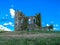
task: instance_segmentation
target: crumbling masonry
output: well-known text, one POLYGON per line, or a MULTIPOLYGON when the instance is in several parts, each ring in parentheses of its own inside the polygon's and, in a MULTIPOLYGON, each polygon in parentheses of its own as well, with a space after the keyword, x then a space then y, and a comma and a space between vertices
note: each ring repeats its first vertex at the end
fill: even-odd
POLYGON ((18 30, 38 30, 42 27, 41 24, 41 17, 40 13, 39 13, 34 16, 25 16, 22 12, 18 11, 15 11, 15 28, 16 32, 18 30))

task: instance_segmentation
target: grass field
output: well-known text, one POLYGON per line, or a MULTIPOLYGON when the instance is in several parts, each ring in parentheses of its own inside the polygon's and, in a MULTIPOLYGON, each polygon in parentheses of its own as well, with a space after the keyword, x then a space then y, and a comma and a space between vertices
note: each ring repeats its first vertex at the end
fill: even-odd
POLYGON ((52 31, 53 32, 49 31, 51 32, 47 31, 17 31, 15 32, 0 32, 0 45, 60 45, 60 32, 56 32, 52 31))

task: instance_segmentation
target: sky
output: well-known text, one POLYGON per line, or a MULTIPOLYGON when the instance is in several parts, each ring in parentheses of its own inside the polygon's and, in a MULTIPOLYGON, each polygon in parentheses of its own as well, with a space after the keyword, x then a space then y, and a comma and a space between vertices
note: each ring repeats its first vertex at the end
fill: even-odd
POLYGON ((59 22, 60 16, 60 0, 0 0, 0 29, 4 29, 8 31, 12 31, 10 30, 14 31, 14 22, 15 10, 17 10, 21 11, 27 16, 35 16, 36 13, 41 13, 42 21, 42 26, 46 26, 47 24, 47 26, 51 24, 55 25, 54 26, 54 29, 60 31, 60 20, 59 22))

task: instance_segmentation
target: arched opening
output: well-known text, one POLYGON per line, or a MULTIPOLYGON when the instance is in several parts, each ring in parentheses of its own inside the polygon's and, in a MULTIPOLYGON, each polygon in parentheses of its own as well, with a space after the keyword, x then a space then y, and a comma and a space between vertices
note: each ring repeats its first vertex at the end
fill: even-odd
POLYGON ((36 23, 36 19, 34 17, 34 23, 36 23))

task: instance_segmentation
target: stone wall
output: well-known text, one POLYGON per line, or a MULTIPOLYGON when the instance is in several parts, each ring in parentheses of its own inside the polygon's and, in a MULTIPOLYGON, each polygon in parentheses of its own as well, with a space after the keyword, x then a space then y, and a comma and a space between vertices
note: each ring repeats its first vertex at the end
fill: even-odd
MULTIPOLYGON (((35 16, 26 17, 23 13, 19 11, 15 11, 15 28, 16 32, 18 30, 27 30, 25 29, 30 30, 36 30, 38 28, 39 29, 40 28, 36 23, 37 20, 40 21, 37 19, 36 18, 35 16)), ((40 25, 41 25, 41 24, 40 23, 40 25)))

